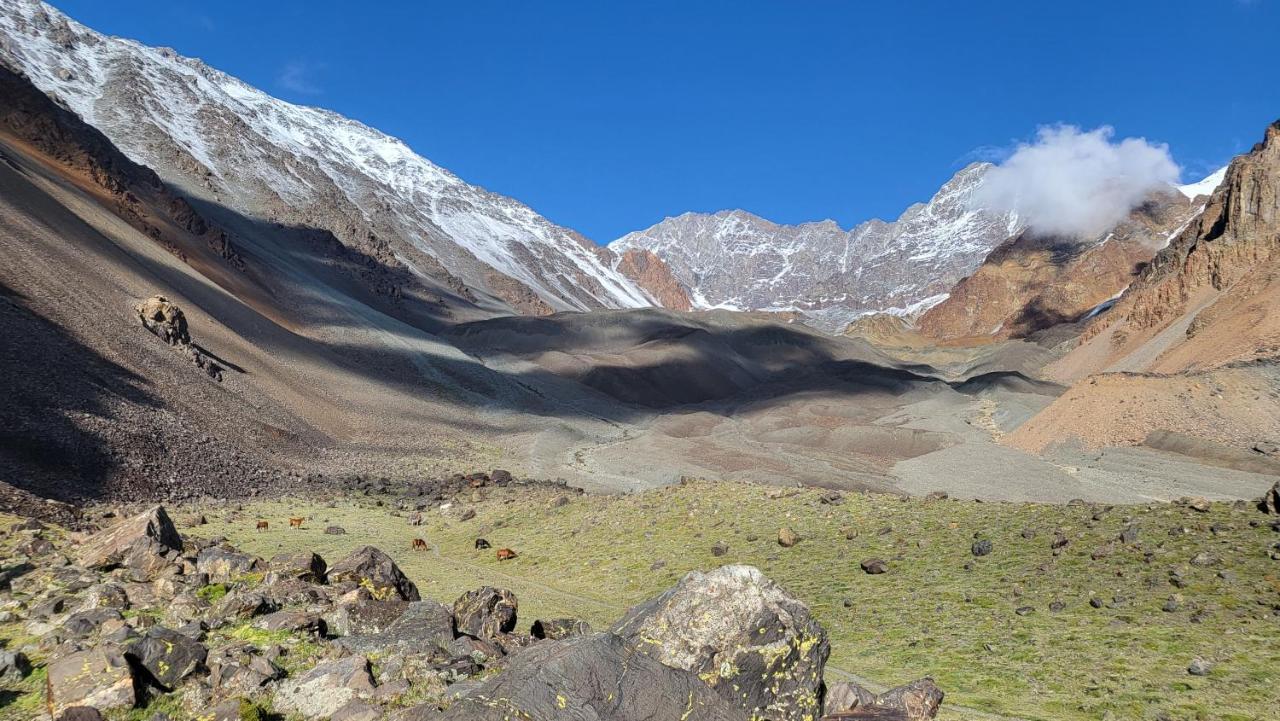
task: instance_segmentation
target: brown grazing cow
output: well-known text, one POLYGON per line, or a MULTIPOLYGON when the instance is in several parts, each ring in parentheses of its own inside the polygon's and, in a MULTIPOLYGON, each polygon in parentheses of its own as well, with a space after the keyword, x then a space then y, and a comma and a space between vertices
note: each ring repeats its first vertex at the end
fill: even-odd
POLYGON ((412 550, 427 550, 427 545, 424 539, 418 538, 412 539, 412 550))
POLYGON ((291 528, 301 528, 305 518, 299 517, 297 518, 290 518, 289 523, 291 528))
POLYGON ((519 555, 514 550, 507 548, 503 548, 496 551, 496 556, 498 561, 514 559, 519 555))
POLYGON ((257 520, 256 530, 260 531, 264 531, 269 529, 269 524, 267 520, 257 520))

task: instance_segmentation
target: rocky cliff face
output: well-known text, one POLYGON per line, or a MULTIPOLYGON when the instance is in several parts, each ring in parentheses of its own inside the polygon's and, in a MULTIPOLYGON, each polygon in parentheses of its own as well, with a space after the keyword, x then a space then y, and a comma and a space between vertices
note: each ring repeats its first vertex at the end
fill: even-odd
POLYGON ((600 260, 589 241, 571 230, 553 224, 523 204, 469 184, 411 151, 403 142, 332 112, 285 103, 195 60, 174 52, 96 33, 37 0, 15 0, 0 7, 0 58, 102 133, 134 161, 154 169, 162 179, 193 199, 258 221, 329 232, 345 246, 384 266, 407 267, 420 277, 465 297, 464 286, 482 306, 535 312, 651 306, 655 301, 627 278, 600 260))
POLYGON ((937 340, 1019 338, 1060 323, 1078 321, 1092 312, 1098 312, 1127 288, 1156 253, 1203 209, 1205 197, 1189 198, 1171 188, 1152 195, 1146 202, 1132 211, 1128 218, 1101 238, 1083 241, 1068 238, 1044 237, 1027 230, 996 248, 973 274, 958 282, 946 300, 923 313, 916 326, 922 335, 937 340))
POLYGON ((613 267, 648 293, 664 308, 679 311, 688 311, 693 307, 687 291, 679 282, 666 264, 653 252, 637 248, 624 251, 621 255, 614 256, 613 267))
POLYGON ((1085 343, 1056 367, 1061 374, 1072 377, 1103 369, 1168 372, 1209 368, 1233 362, 1263 359, 1280 355, 1280 126, 1279 122, 1268 127, 1263 141, 1231 163, 1221 184, 1208 200, 1203 212, 1154 258, 1112 311, 1100 317, 1085 330, 1085 343))
POLYGON ((872 220, 845 231, 832 221, 787 225, 777 224, 740 210, 708 214, 688 213, 615 240, 609 247, 620 254, 635 248, 650 251, 665 261, 680 284, 687 288, 694 307, 751 310, 804 310, 815 324, 831 330, 840 329, 862 312, 895 309, 905 313, 939 301, 955 282, 973 270, 992 249, 1022 229, 1022 223, 1014 214, 989 212, 972 208, 970 201, 991 165, 976 163, 957 173, 929 202, 912 206, 893 223, 872 220))

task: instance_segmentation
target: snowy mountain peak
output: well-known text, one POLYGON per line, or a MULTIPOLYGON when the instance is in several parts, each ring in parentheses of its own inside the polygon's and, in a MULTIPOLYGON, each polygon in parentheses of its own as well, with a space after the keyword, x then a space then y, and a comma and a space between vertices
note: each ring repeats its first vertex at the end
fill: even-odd
POLYGON ((259 220, 330 231, 343 242, 386 262, 402 263, 422 278, 461 280, 467 287, 518 308, 519 302, 551 310, 653 306, 652 297, 619 272, 582 236, 547 220, 522 203, 469 184, 412 151, 404 142, 331 111, 284 102, 194 59, 182 57, 175 52, 97 33, 38 0, 6 0, 0 7, 0 61, 24 73, 38 87, 100 130, 134 161, 151 167, 165 180, 188 194, 259 220))
POLYGON ((1188 198, 1195 198, 1202 195, 1209 195, 1220 186, 1225 178, 1228 166, 1224 166, 1201 180, 1193 183, 1177 186, 1177 189, 1188 198))
POLYGON ((664 260, 698 307, 804 311, 825 328, 842 328, 850 318, 868 311, 907 309, 917 312, 925 305, 938 302, 956 281, 978 266, 991 249, 1022 229, 1022 223, 1013 213, 995 213, 972 208, 970 200, 991 166, 986 163, 975 163, 960 170, 928 202, 911 205, 894 223, 873 219, 846 231, 830 220, 789 225, 778 224, 745 211, 723 211, 713 214, 687 213, 617 239, 609 247, 617 253, 633 248, 649 250, 664 260))

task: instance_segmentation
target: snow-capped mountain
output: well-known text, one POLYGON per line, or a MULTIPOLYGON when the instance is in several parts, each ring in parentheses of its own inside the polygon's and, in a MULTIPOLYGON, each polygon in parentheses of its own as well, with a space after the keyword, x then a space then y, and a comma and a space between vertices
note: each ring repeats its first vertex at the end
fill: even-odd
POLYGON ((687 213, 615 240, 609 247, 618 254, 630 249, 647 249, 665 261, 678 280, 688 288, 695 307, 761 310, 798 310, 807 313, 821 328, 840 329, 860 313, 883 310, 913 315, 942 300, 954 283, 975 269, 990 251, 1023 228, 1017 214, 991 212, 971 207, 971 199, 991 165, 977 162, 958 172, 928 203, 912 205, 894 222, 871 220, 846 231, 831 220, 783 226, 738 209, 711 214, 687 213))
POLYGON ((399 140, 330 111, 286 103, 189 57, 93 31, 38 0, 5 0, 0 5, 0 61, 27 75, 36 86, 98 129, 134 161, 147 166, 189 196, 221 206, 250 219, 329 231, 343 243, 385 263, 405 265, 421 278, 459 289, 459 281, 480 305, 520 308, 530 312, 654 306, 652 296, 612 267, 612 257, 574 231, 553 224, 522 203, 469 184, 417 154, 399 140))

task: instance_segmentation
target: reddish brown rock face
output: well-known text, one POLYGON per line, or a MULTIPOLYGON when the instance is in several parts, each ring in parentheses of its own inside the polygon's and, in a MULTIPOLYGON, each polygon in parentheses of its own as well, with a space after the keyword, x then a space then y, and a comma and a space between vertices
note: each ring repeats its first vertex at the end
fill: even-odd
POLYGON ((1078 320, 1134 283, 1142 269, 1176 230, 1197 214, 1201 205, 1173 192, 1154 195, 1104 238, 1083 242, 1074 239, 1048 238, 1025 232, 996 248, 973 274, 957 283, 947 300, 924 313, 917 326, 922 335, 937 340, 988 338, 995 340, 1021 337, 1056 324, 1078 320))
POLYGON ((687 311, 693 308, 686 290, 676 279, 667 265, 653 252, 640 249, 631 249, 624 252, 615 268, 653 296, 662 307, 678 311, 687 311))

